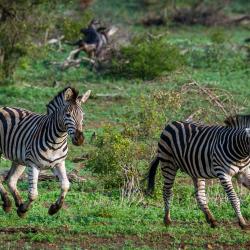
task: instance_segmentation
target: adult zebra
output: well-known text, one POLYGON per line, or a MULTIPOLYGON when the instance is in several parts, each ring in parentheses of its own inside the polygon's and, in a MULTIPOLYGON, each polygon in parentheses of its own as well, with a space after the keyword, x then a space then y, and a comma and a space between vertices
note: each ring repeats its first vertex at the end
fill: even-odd
POLYGON ((226 118, 224 122, 226 126, 230 127, 239 128, 250 128, 250 115, 233 115, 235 116, 230 116, 226 118))
MULTIPOLYGON (((37 186, 38 178, 40 170, 48 167, 52 169, 55 175, 59 178, 61 185, 61 194, 55 203, 50 206, 48 213, 51 215, 57 212, 61 208, 70 184, 67 177, 65 166, 65 161, 68 149, 67 144, 67 134, 71 137, 73 144, 78 146, 82 144, 84 140, 82 129, 82 125, 84 114, 81 107, 81 103, 85 103, 90 95, 90 90, 80 97, 74 88, 67 87, 56 96, 47 106, 47 114, 41 115, 22 109, 5 107, 0 110, 0 152, 8 159, 12 161, 12 166, 7 179, 9 189, 14 198, 17 208, 17 213, 21 218, 27 212, 31 204, 38 196, 37 186), (26 166, 28 166, 29 195, 27 201, 23 202, 16 185, 26 166)), ((3 185, 0 182, 0 191, 3 202, 3 208, 7 213, 11 208, 11 202, 3 185)))
MULTIPOLYGON (((226 126, 234 128, 250 128, 250 115, 241 115, 237 114, 237 115, 227 117, 224 122, 226 126)), ((237 174, 237 178, 238 182, 247 188, 249 188, 250 186, 250 167, 248 167, 244 169, 237 174)))
POLYGON ((158 164, 161 162, 161 167, 164 180, 163 195, 165 206, 165 214, 164 221, 167 225, 171 223, 170 212, 170 201, 172 194, 172 189, 178 168, 185 172, 192 177, 194 183, 197 202, 204 213, 207 221, 213 228, 218 224, 208 207, 205 191, 205 179, 214 178, 218 178, 225 190, 238 218, 239 224, 242 228, 246 228, 247 225, 240 211, 240 202, 234 190, 232 183, 232 177, 246 168, 250 162, 249 149, 250 151, 250 129, 242 128, 232 128, 220 126, 210 126, 202 125, 186 122, 172 122, 166 126, 162 133, 159 141, 157 154, 150 167, 148 177, 148 192, 153 192, 155 181, 155 176, 158 164))

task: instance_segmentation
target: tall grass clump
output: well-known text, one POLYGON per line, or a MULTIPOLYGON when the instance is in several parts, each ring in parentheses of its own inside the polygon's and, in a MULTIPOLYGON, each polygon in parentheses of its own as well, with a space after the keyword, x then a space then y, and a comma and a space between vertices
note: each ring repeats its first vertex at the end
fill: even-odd
POLYGON ((111 73, 127 78, 137 78, 145 80, 149 80, 162 75, 173 71, 183 66, 185 61, 183 55, 181 55, 179 48, 174 45, 168 43, 162 38, 156 39, 152 38, 148 38, 145 36, 141 36, 133 39, 130 45, 125 46, 121 47, 119 51, 115 53, 111 63, 111 73))
POLYGON ((123 135, 121 131, 110 126, 106 126, 101 134, 99 134, 95 143, 95 150, 92 155, 92 157, 89 161, 87 167, 89 169, 100 178, 100 182, 103 182, 105 188, 118 188, 127 189, 129 183, 133 182, 132 189, 139 189, 140 170, 138 169, 139 164, 141 158, 142 159, 141 155, 145 153, 144 146, 137 144, 129 138, 123 135))

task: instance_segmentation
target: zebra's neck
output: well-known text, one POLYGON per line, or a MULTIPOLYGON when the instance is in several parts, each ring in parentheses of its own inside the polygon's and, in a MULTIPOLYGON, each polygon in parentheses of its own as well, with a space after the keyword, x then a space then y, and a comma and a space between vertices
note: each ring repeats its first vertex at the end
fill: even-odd
POLYGON ((62 111, 57 111, 47 115, 47 119, 45 127, 44 136, 46 141, 50 144, 60 144, 65 143, 65 142, 67 139, 67 132, 65 127, 63 123, 63 118, 62 111))
POLYGON ((232 153, 236 156, 240 158, 240 159, 244 159, 249 157, 250 151, 249 139, 245 131, 245 129, 240 129, 237 131, 236 131, 233 129, 231 133, 228 137, 228 148, 230 148, 232 153))

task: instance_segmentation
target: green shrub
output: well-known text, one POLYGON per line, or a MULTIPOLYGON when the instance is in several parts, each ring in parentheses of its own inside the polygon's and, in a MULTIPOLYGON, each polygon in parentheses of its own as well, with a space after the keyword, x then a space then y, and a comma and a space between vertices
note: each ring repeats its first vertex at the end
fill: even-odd
POLYGON ((163 128, 167 120, 171 119, 174 114, 180 109, 182 102, 182 98, 180 93, 176 91, 172 91, 156 90, 150 95, 143 95, 138 98, 134 99, 128 109, 127 113, 127 117, 130 122, 124 126, 125 128, 124 133, 129 136, 133 137, 148 138, 158 138, 159 134, 163 128))
POLYGON ((224 72, 228 72, 240 70, 248 68, 247 59, 245 55, 239 51, 235 51, 231 49, 224 44, 211 44, 213 45, 208 45, 204 48, 195 48, 191 50, 187 53, 188 57, 187 61, 188 61, 189 65, 195 68, 209 68, 216 71, 224 72))
POLYGON ((229 40, 229 37, 228 36, 223 29, 216 28, 218 29, 213 30, 210 35, 210 38, 212 42, 216 44, 220 44, 224 43, 229 40))
POLYGON ((121 133, 121 131, 115 129, 110 126, 105 126, 103 132, 103 133, 99 135, 95 144, 96 148, 92 158, 88 163, 87 167, 99 176, 101 176, 103 181, 106 188, 115 187, 123 187, 124 176, 127 171, 136 174, 137 170, 135 168, 136 161, 138 150, 137 146, 132 140, 127 137, 124 137, 121 133))
POLYGON ((152 79, 163 74, 173 71, 180 67, 184 64, 184 58, 181 54, 179 49, 175 46, 165 42, 163 38, 155 39, 147 39, 144 35, 144 37, 135 38, 130 45, 121 48, 119 52, 115 54, 111 64, 111 73, 128 78, 152 79))
POLYGON ((75 19, 70 18, 68 17, 64 17, 64 18, 59 20, 58 23, 59 28, 65 37, 66 40, 74 40, 79 38, 80 34, 80 30, 88 26, 88 24, 93 17, 93 16, 92 12, 88 11, 85 11, 81 18, 75 19))

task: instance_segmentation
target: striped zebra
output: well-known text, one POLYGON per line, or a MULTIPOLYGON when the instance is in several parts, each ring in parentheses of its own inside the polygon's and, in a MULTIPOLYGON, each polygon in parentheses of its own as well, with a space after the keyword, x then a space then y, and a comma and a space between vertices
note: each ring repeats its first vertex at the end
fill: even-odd
MULTIPOLYGON (((38 197, 37 185, 40 170, 47 168, 51 168, 54 174, 59 178, 61 187, 61 192, 59 197, 55 203, 50 206, 48 213, 51 215, 55 214, 61 208, 70 184, 67 177, 65 166, 65 161, 68 149, 67 144, 67 134, 71 137, 73 144, 78 146, 82 144, 84 140, 82 129, 82 125, 84 114, 81 107, 81 103, 86 103, 91 91, 87 91, 83 96, 78 96, 78 92, 73 88, 67 87, 56 96, 47 106, 47 114, 37 114, 23 109, 6 107, 0 109, 0 153, 6 158, 12 161, 12 165, 7 177, 7 181, 9 189, 14 198, 17 209, 17 214, 22 218, 30 207, 31 203, 38 197), (26 166, 28 167, 28 179, 29 185, 28 194, 28 200, 23 202, 16 185, 19 178, 22 174, 26 166)), ((0 193, 2 198, 4 211, 9 212, 11 208, 11 202, 5 189, 0 181, 0 193)))
MULTIPOLYGON (((230 116, 226 118, 224 122, 226 126, 236 128, 250 128, 250 115, 233 115, 235 116, 230 116)), ((237 176, 237 181, 245 187, 248 188, 250 187, 250 168, 248 167, 249 168, 245 168, 244 171, 240 171, 240 172, 237 176)))
POLYGON ((250 128, 250 115, 233 115, 235 116, 230 116, 226 118, 224 122, 226 126, 230 127, 241 128, 250 128))
POLYGON ((218 178, 226 193, 235 211, 238 218, 239 224, 242 228, 246 228, 247 225, 241 213, 240 206, 240 202, 234 189, 232 183, 232 177, 238 174, 245 175, 249 175, 248 166, 250 162, 250 128, 233 128, 221 126, 212 126, 200 125, 188 122, 172 122, 166 126, 161 135, 156 156, 150 166, 148 177, 148 193, 153 192, 157 167, 161 161, 161 168, 164 179, 163 191, 163 195, 165 206, 165 214, 164 221, 167 226, 171 223, 170 212, 170 202, 172 194, 172 189, 177 171, 179 169, 185 172, 192 177, 195 189, 196 198, 199 206, 204 213, 207 221, 212 227, 216 227, 217 223, 208 206, 205 190, 205 179, 218 178))

